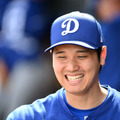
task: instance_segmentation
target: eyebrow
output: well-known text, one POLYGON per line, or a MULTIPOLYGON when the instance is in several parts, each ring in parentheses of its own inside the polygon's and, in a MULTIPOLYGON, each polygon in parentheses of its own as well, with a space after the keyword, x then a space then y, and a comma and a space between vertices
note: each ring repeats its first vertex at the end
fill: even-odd
POLYGON ((79 53, 80 52, 81 53, 85 53, 89 51, 87 50, 78 50, 75 52, 79 53))
POLYGON ((56 54, 65 53, 65 51, 59 51, 54 54, 56 54))
MULTIPOLYGON (((87 53, 89 51, 85 50, 78 50, 75 52, 80 53, 87 53)), ((65 51, 59 51, 54 54, 66 53, 65 52, 65 51)))

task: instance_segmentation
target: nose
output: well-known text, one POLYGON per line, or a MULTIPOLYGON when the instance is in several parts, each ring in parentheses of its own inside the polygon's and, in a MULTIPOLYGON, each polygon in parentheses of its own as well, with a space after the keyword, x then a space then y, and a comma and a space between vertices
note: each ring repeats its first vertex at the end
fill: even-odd
POLYGON ((77 61, 73 58, 74 59, 72 59, 67 62, 66 69, 69 71, 73 72, 79 70, 80 67, 77 61))

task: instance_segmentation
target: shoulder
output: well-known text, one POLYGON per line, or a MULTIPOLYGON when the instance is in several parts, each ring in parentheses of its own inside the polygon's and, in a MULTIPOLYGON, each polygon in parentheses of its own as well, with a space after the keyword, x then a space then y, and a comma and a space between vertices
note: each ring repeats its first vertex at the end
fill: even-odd
POLYGON ((51 106, 54 110, 55 108, 55 107, 58 101, 58 97, 61 92, 62 89, 61 89, 56 92, 56 93, 48 95, 47 97, 40 99, 39 99, 35 101, 31 104, 27 105, 23 105, 19 107, 9 114, 6 120, 22 120, 20 119, 29 120, 39 120, 37 119, 41 120, 45 120, 47 112, 51 109, 51 106))
MULTIPOLYGON (((114 102, 118 103, 115 101, 119 101, 119 102, 120 103, 120 96, 120 92, 113 88, 108 85, 101 85, 101 87, 103 87, 108 90, 108 94, 106 98, 108 102, 109 101, 112 101, 109 103, 114 103, 112 102, 116 103, 114 102)), ((119 104, 119 107, 120 105, 119 104)))
POLYGON ((103 107, 105 108, 102 108, 106 111, 104 111, 106 114, 107 118, 111 118, 109 119, 113 118, 111 119, 115 120, 119 118, 120 110, 120 92, 115 89, 110 87, 111 86, 108 86, 108 90, 109 92, 108 97, 103 107), (115 114, 112 114, 113 113, 115 114))
POLYGON ((110 87, 109 85, 108 88, 112 96, 113 95, 115 97, 119 98, 120 100, 120 92, 115 89, 110 87))
POLYGON ((112 106, 113 104, 113 109, 115 107, 119 108, 120 111, 120 92, 115 89, 110 87, 109 85, 108 87, 108 92, 109 90, 108 99, 109 103, 111 103, 112 106), (110 102, 110 101, 111 101, 112 102, 110 102))

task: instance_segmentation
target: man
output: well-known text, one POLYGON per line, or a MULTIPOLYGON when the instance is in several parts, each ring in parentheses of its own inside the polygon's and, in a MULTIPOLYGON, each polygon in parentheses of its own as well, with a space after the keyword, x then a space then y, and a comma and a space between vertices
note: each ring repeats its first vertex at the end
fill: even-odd
POLYGON ((30 105, 25 105, 20 107, 14 111, 8 116, 7 120, 104 120, 120 120, 119 116, 120 112, 120 93, 108 86, 101 86, 99 82, 99 72, 101 68, 105 63, 106 53, 106 46, 104 46, 102 33, 101 28, 99 24, 94 17, 90 15, 76 11, 75 12, 69 13, 58 18, 53 22, 51 30, 51 46, 44 51, 51 51, 53 55, 53 66, 55 74, 58 80, 62 87, 62 88, 55 93, 46 97, 47 98, 40 99, 34 102, 30 105))

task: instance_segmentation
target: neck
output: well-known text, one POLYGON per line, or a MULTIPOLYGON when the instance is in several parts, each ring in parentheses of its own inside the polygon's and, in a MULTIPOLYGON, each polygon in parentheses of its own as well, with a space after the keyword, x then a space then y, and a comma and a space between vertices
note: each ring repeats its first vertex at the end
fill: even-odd
POLYGON ((82 94, 77 95, 69 93, 66 91, 66 98, 68 103, 73 107, 79 109, 89 109, 94 108, 100 105, 105 99, 107 95, 107 90, 104 88, 103 88, 99 85, 100 86, 91 90, 89 90, 89 92, 82 94))

